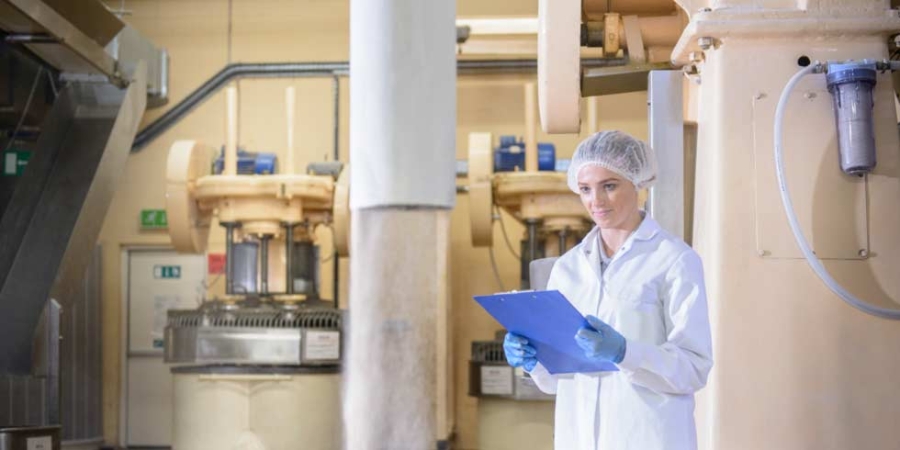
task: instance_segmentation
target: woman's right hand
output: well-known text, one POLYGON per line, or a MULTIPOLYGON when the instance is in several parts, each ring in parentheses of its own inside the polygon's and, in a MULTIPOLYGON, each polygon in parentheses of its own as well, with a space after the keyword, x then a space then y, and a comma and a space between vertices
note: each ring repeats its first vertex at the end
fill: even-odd
POLYGON ((503 347, 508 364, 514 367, 523 367, 526 371, 531 372, 534 368, 538 361, 536 357, 536 349, 528 343, 528 340, 522 336, 512 333, 507 333, 505 337, 503 347))

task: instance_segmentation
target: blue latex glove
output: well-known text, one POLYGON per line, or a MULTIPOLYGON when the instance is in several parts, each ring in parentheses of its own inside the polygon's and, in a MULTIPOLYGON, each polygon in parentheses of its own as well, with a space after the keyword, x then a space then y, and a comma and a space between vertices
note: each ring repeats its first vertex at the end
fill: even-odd
POLYGON ((626 339, 618 332, 606 323, 594 316, 588 315, 586 319, 591 327, 581 327, 575 336, 576 343, 584 350, 586 356, 590 358, 605 360, 616 363, 620 363, 624 358, 626 350, 626 339))
POLYGON ((512 333, 507 333, 505 337, 503 347, 508 364, 513 367, 523 367, 526 371, 531 372, 534 368, 538 361, 536 357, 536 349, 528 343, 527 339, 519 335, 512 333))

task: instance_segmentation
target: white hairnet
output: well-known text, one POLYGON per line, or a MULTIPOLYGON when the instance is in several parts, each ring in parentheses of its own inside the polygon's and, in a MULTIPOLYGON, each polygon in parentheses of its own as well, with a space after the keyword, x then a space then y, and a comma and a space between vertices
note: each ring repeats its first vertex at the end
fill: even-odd
POLYGON ((572 158, 568 171, 568 185, 573 192, 579 193, 577 180, 578 174, 582 168, 588 165, 597 165, 620 175, 635 185, 638 190, 650 187, 656 179, 657 169, 655 154, 648 144, 621 131, 603 131, 590 136, 579 144, 572 158))

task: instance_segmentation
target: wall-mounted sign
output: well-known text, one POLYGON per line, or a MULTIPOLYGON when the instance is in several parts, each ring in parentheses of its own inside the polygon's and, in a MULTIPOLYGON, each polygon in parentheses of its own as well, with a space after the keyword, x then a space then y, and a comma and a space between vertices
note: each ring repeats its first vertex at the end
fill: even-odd
POLYGON ((166 229, 168 225, 166 211, 162 209, 146 209, 141 210, 140 223, 142 229, 166 229))
POLYGON ((3 153, 2 168, 3 176, 21 176, 30 159, 32 152, 25 150, 8 150, 3 153))
POLYGON ((159 279, 181 279, 181 266, 175 265, 155 265, 153 271, 154 269, 154 278, 159 279))

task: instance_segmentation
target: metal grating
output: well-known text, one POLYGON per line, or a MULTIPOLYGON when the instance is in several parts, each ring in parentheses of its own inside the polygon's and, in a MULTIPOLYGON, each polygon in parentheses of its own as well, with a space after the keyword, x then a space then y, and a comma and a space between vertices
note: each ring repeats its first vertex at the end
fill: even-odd
POLYGON ((63 308, 60 323, 62 339, 60 349, 60 408, 62 416, 62 441, 78 441, 102 438, 102 352, 100 284, 101 268, 100 247, 96 247, 90 257, 89 264, 82 284, 70 300, 68 308, 63 308))
POLYGON ((473 341, 471 349, 471 362, 492 363, 505 363, 506 361, 502 341, 473 341))
POLYGON ((33 357, 31 373, 26 375, 0 374, 0 426, 31 427, 58 424, 60 420, 58 404, 59 368, 59 328, 60 306, 56 301, 48 301, 45 306, 34 336, 33 357))
POLYGON ((185 310, 169 310, 167 326, 173 328, 226 327, 255 328, 299 328, 322 329, 341 329, 341 314, 339 310, 331 309, 319 309, 292 311, 282 311, 253 309, 251 310, 219 311, 185 310))
POLYGON ((98 246, 90 256, 85 276, 79 289, 71 291, 65 308, 61 308, 54 302, 48 303, 36 334, 36 349, 39 356, 35 358, 34 375, 24 376, 0 375, 0 425, 21 426, 33 426, 50 425, 62 423, 62 440, 79 442, 102 439, 101 357, 100 250, 98 246), (50 346, 51 341, 59 342, 57 361, 50 346), (59 311, 57 329, 54 320, 49 323, 47 317, 55 317, 52 311, 59 311))
POLYGON ((43 377, 4 375, 0 375, 0 399, 6 400, 0 404, 0 424, 12 426, 38 426, 47 424, 49 420, 46 408, 47 379, 43 377))

